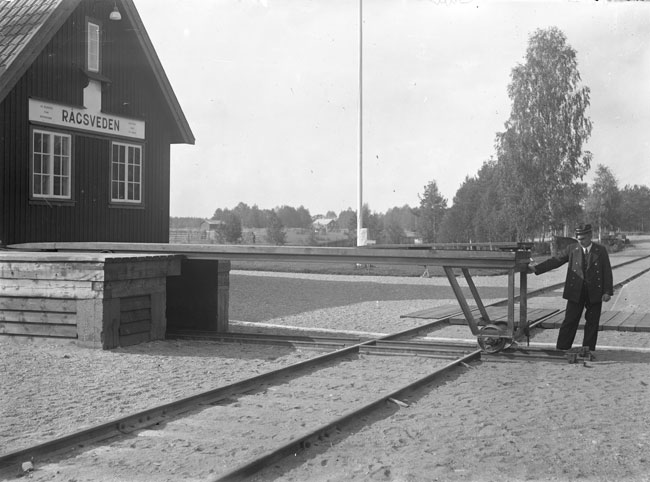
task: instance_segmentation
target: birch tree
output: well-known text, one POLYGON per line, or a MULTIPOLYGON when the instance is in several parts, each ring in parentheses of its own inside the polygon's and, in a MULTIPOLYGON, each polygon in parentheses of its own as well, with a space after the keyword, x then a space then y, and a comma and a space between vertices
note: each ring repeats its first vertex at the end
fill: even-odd
POLYGON ((591 134, 592 125, 587 113, 590 100, 590 89, 582 85, 577 63, 576 52, 567 42, 566 35, 556 27, 536 30, 530 37, 524 63, 518 65, 512 70, 508 93, 512 102, 511 113, 502 133, 497 134, 497 150, 499 161, 505 169, 505 200, 513 215, 518 237, 522 238, 531 235, 535 225, 541 223, 548 229, 561 222, 563 191, 575 189, 577 180, 581 180, 588 171, 591 163, 591 153, 582 149, 591 134))

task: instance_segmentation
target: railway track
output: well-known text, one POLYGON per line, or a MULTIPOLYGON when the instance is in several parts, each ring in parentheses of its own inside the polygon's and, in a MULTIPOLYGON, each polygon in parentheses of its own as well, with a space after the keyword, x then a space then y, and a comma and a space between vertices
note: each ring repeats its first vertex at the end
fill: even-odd
MULTIPOLYGON (((322 337, 294 337, 200 333, 174 333, 176 337, 214 339, 223 342, 290 344, 296 347, 328 352, 303 362, 144 411, 15 452, 0 455, 0 476, 6 475, 25 461, 46 462, 46 466, 57 467, 57 460, 73 458, 80 472, 97 470, 99 455, 108 455, 107 465, 111 467, 111 457, 122 457, 127 450, 142 450, 142 441, 146 440, 147 449, 153 453, 170 454, 158 463, 162 471, 176 457, 195 457, 197 452, 208 457, 209 462, 196 461, 197 466, 207 463, 215 467, 215 460, 227 460, 226 464, 213 469, 214 473, 209 473, 209 480, 240 480, 287 455, 308 447, 316 440, 326 438, 332 430, 337 430, 391 400, 399 403, 400 394, 429 382, 446 372, 469 367, 471 362, 481 359, 481 350, 456 344, 409 341, 417 333, 429 330, 441 320, 373 340, 361 341, 356 338, 322 337), (233 447, 233 441, 249 441, 256 438, 253 428, 262 425, 265 418, 281 431, 267 439, 258 447, 233 447), (278 422, 278 406, 285 406, 288 398, 297 402, 285 422, 278 422), (389 384, 385 377, 373 380, 366 369, 377 372, 377 362, 386 368, 380 372, 394 375, 389 384), (223 433, 223 422, 239 416, 236 432, 223 433), (171 448, 181 439, 181 454, 172 454, 171 448), (216 451, 225 445, 230 449, 218 456, 216 451), (192 447, 195 439, 201 440, 201 446, 192 447), (320 387, 316 392, 310 393, 307 387, 320 387), (405 373, 409 374, 409 380, 402 379, 405 373), (254 411, 260 415, 250 417, 254 411), (306 398, 296 397, 302 393, 306 398)), ((485 360, 515 360, 521 358, 566 361, 561 354, 552 350, 518 349, 495 355, 483 355, 485 360)), ((38 471, 45 477, 31 480, 52 480, 54 475, 38 471)), ((641 275, 637 274, 618 284, 623 284, 641 275)))
MULTIPOLYGON (((76 451, 80 448, 88 449, 92 444, 135 433, 148 427, 164 425, 194 410, 224 403, 243 394, 255 394, 266 391, 272 386, 283 385, 292 379, 299 379, 328 364, 337 364, 347 360, 351 357, 366 357, 360 353, 363 346, 372 344, 375 340, 371 340, 336 349, 297 364, 246 379, 223 387, 146 410, 27 448, 0 456, 0 468, 5 468, 31 460, 41 460, 61 456, 70 456, 70 451, 76 451)), ((301 337, 296 340, 282 339, 284 337, 267 337, 266 341, 258 337, 242 336, 250 341, 276 343, 293 343, 304 347, 312 343, 311 347, 319 350, 323 349, 323 339, 309 342, 301 337)), ((480 352, 456 347, 443 357, 448 361, 451 356, 457 358, 446 365, 448 369, 478 357, 480 352)), ((384 340, 392 340, 411 336, 421 330, 429 329, 428 324, 416 328, 386 336, 384 340)), ((371 403, 381 403, 395 393, 382 394, 371 403)), ((396 388, 392 391, 409 388, 411 383, 396 388)), ((241 342, 242 337, 231 337, 231 341, 241 342)), ((356 340, 342 339, 338 343, 349 343, 356 340)), ((340 417, 335 417, 333 424, 341 424, 340 417)), ((330 337, 327 348, 331 348, 333 341, 330 337)), ((206 334, 196 334, 205 340, 206 334)), ((395 366, 395 361, 391 357, 391 364, 395 366)), ((345 373, 350 372, 349 365, 345 373)))
POLYGON ((317 350, 333 350, 300 363, 144 411, 21 450, 0 456, 0 475, 15 472, 22 462, 32 461, 39 469, 37 480, 54 480, 60 468, 58 461, 73 460, 78 473, 90 473, 100 480, 102 475, 95 472, 102 466, 101 457, 107 457, 106 466, 112 466, 111 456, 141 461, 147 455, 125 456, 125 452, 142 450, 142 440, 151 454, 171 453, 170 457, 157 462, 162 470, 176 458, 207 456, 208 462, 197 460, 196 464, 214 464, 214 459, 226 461, 209 480, 239 480, 288 455, 308 447, 316 441, 326 439, 330 433, 382 406, 390 400, 399 403, 400 394, 432 381, 446 372, 465 369, 482 356, 475 346, 463 346, 453 343, 411 341, 412 337, 429 330, 441 321, 436 320, 411 329, 362 342, 355 338, 269 336, 196 332, 174 333, 173 337, 237 343, 269 343, 317 350), (287 400, 296 401, 283 421, 279 414, 287 405, 287 400), (255 428, 261 426, 263 433, 278 431, 273 437, 255 436, 255 428), (228 432, 224 429, 232 419, 237 419, 236 430, 228 432), (238 446, 251 440, 259 441, 260 445, 254 448, 238 446), (181 453, 175 455, 170 447, 180 444, 181 453))

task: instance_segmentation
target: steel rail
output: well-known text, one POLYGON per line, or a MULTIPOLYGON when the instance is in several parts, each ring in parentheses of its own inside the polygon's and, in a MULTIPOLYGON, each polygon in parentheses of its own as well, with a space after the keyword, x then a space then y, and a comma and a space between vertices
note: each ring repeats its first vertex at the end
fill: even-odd
POLYGON ((361 343, 360 337, 353 338, 337 337, 314 337, 283 335, 242 333, 230 332, 226 333, 205 331, 198 331, 184 330, 182 331, 168 332, 164 338, 169 339, 198 340, 220 341, 226 343, 236 343, 259 344, 281 346, 287 346, 314 349, 321 349, 331 351, 335 349, 361 343))
POLYGON ((221 387, 187 397, 162 405, 132 414, 77 432, 53 439, 31 447, 0 455, 0 467, 24 460, 51 455, 66 449, 83 446, 89 443, 100 441, 147 427, 181 414, 202 405, 209 404, 235 394, 249 391, 273 379, 318 365, 352 353, 358 353, 359 345, 353 345, 294 364, 221 387))
POLYGON ((382 244, 368 245, 367 248, 378 249, 396 248, 403 249, 436 249, 459 250, 506 250, 510 251, 523 250, 531 250, 535 244, 531 242, 480 242, 478 243, 434 243, 412 244, 382 244))
POLYGON ((336 428, 356 420, 379 407, 389 399, 400 397, 404 392, 414 389, 431 381, 448 371, 459 366, 465 366, 469 362, 480 358, 482 350, 476 350, 453 361, 441 368, 413 382, 401 387, 389 394, 385 394, 373 401, 359 408, 353 409, 335 420, 308 432, 295 439, 252 460, 239 466, 225 474, 219 476, 210 482, 231 482, 244 480, 262 469, 287 456, 311 445, 309 440, 314 440, 336 428))
POLYGON ((317 366, 321 364, 350 354, 359 353, 360 347, 376 340, 385 340, 412 335, 437 324, 440 320, 435 320, 430 323, 375 339, 359 343, 330 352, 278 369, 267 372, 247 379, 138 412, 70 434, 55 438, 33 446, 0 455, 0 469, 17 462, 52 455, 67 449, 84 446, 90 443, 97 442, 150 426, 177 416, 203 405, 209 404, 237 393, 249 392, 272 380, 317 366))
POLYGON ((347 248, 323 247, 240 245, 173 244, 165 243, 122 243, 100 242, 44 242, 42 243, 24 243, 7 246, 7 250, 14 253, 39 251, 48 252, 56 251, 65 252, 145 253, 169 254, 182 255, 188 259, 207 260, 250 260, 331 263, 387 264, 445 266, 460 268, 507 269, 526 270, 530 259, 529 251, 464 251, 442 250, 375 249, 365 247, 347 248))
POLYGON ((387 341, 379 340, 360 347, 360 354, 393 355, 429 356, 439 358, 446 358, 462 356, 469 351, 466 347, 438 342, 418 341, 387 341))
POLYGON ((497 354, 483 353, 481 359, 487 362, 499 362, 516 361, 524 359, 530 360, 555 361, 565 363, 567 363, 567 359, 565 355, 564 351, 551 349, 525 347, 515 346, 502 350, 497 354))
POLYGON ((258 334, 253 335, 249 334, 202 332, 193 333, 190 329, 182 332, 175 332, 168 335, 167 339, 181 339, 204 340, 238 343, 264 344, 280 346, 295 346, 303 348, 324 348, 348 344, 352 341, 359 344, 359 353, 385 355, 396 354, 419 355, 424 356, 430 354, 440 358, 449 358, 461 356, 476 349, 475 345, 466 344, 448 343, 441 341, 400 341, 371 339, 362 344, 359 338, 351 339, 328 337, 321 339, 302 336, 294 337, 290 335, 258 334))

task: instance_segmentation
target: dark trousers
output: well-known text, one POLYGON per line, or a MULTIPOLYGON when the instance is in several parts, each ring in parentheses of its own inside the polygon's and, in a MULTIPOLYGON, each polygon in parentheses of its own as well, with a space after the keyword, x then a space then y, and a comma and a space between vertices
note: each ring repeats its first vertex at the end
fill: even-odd
POLYGON ((585 321, 584 334, 582 346, 589 347, 590 352, 595 350, 597 341, 602 304, 601 299, 596 303, 591 303, 586 290, 584 288, 579 302, 567 301, 565 318, 560 328, 556 346, 560 350, 567 350, 571 348, 577 331, 583 310, 585 308, 585 321))

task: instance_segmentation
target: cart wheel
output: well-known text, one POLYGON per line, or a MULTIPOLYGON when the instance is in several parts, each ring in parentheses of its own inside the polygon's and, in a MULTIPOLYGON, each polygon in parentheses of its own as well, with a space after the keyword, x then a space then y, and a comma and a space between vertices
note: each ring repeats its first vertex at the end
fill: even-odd
MULTIPOLYGON (((502 334, 504 334, 508 333, 508 323, 504 321, 497 321, 493 323, 500 329, 502 334)), ((501 349, 507 349, 511 347, 515 344, 515 340, 512 338, 505 338, 505 344, 503 348, 501 349)))
POLYGON ((505 346, 508 339, 500 336, 505 333, 498 326, 490 324, 481 328, 477 336, 478 343, 482 350, 488 353, 496 353, 502 350, 505 346))

